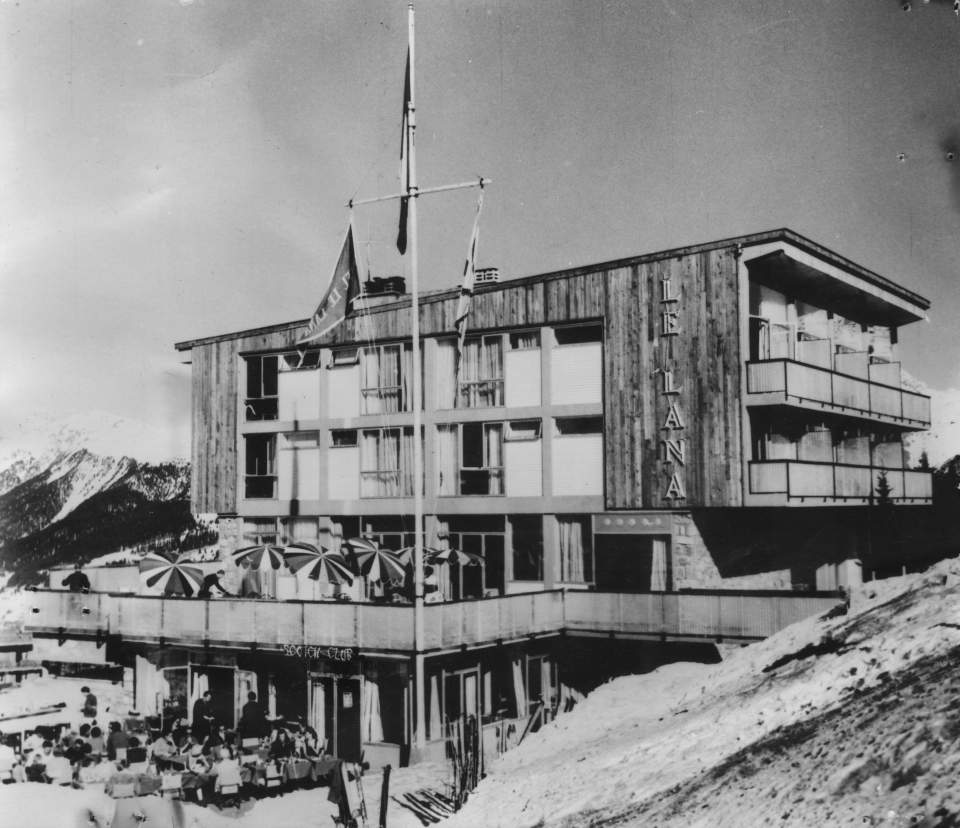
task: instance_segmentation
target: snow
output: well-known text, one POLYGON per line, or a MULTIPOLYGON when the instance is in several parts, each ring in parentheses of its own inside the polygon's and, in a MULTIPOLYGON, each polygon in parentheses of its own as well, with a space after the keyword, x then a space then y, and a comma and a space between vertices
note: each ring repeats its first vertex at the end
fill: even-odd
MULTIPOLYGON (((837 807, 833 799, 816 798, 792 807, 790 820, 780 822, 782 803, 776 796, 777 787, 755 797, 757 812, 745 812, 737 784, 714 789, 699 822, 681 807, 675 823, 669 817, 677 790, 707 780, 748 747, 766 744, 787 729, 843 708, 852 700, 932 656, 942 655, 960 644, 960 566, 948 560, 926 574, 867 585, 854 594, 849 614, 826 620, 811 618, 759 643, 738 650, 718 665, 673 664, 646 675, 621 677, 597 689, 570 713, 560 717, 494 764, 465 807, 446 824, 450 827, 600 824, 608 820, 619 825, 690 825, 827 824, 816 808, 837 807), (659 808, 659 820, 643 815, 652 808, 659 808), (719 812, 731 814, 726 822, 717 817, 719 812)), ((846 759, 833 767, 823 759, 793 768, 793 776, 816 772, 843 773, 846 759)), ((883 800, 875 796, 864 807, 882 811, 883 800)), ((839 757, 844 745, 830 746, 839 757)))
POLYGON ((62 519, 88 499, 111 486, 124 476, 132 466, 127 459, 118 459, 87 454, 83 454, 72 462, 61 462, 52 467, 49 473, 48 482, 73 472, 69 493, 58 513, 51 519, 50 524, 62 519))

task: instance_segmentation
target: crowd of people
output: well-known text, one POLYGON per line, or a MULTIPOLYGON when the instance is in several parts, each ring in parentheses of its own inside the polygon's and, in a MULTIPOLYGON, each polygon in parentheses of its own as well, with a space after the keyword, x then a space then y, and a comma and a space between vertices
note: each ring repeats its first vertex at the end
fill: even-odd
POLYGON ((281 793, 294 786, 333 785, 339 762, 327 754, 314 729, 302 721, 268 720, 254 693, 249 693, 235 730, 217 719, 210 691, 195 702, 191 719, 181 716, 147 719, 132 714, 121 721, 99 722, 96 698, 86 686, 78 724, 39 729, 26 737, 19 749, 0 740, 0 778, 4 783, 39 782, 81 788, 99 788, 116 797, 153 794, 177 796, 204 804, 228 796, 235 798, 281 793))

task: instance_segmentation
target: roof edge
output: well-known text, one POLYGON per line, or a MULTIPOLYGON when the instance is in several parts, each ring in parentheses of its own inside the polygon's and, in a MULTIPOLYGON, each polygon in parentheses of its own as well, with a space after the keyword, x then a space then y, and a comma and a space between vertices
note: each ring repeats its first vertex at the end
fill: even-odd
MULTIPOLYGON (((725 248, 751 246, 777 241, 787 242, 824 261, 851 272, 868 282, 884 289, 926 311, 930 306, 930 300, 785 227, 772 230, 732 237, 705 243, 691 245, 510 279, 476 288, 475 293, 480 294, 531 283, 600 271, 636 266, 659 260, 703 253, 725 248)), ((174 347, 179 351, 187 351, 195 347, 227 340, 276 333, 308 325, 309 318, 277 324, 177 342, 174 347)), ((420 296, 420 302, 435 302, 460 295, 460 286, 425 292, 420 296)), ((393 311, 409 306, 411 300, 408 296, 390 304, 366 310, 370 314, 393 311)))

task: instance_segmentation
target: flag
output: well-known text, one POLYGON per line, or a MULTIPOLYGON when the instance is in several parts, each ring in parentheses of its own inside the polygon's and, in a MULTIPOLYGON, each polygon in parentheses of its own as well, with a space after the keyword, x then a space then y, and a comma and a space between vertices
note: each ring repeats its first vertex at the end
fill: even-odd
POLYGON ((455 321, 455 326, 458 334, 457 361, 458 371, 462 355, 467 325, 467 320, 470 312, 475 282, 476 253, 478 242, 480 216, 483 202, 483 190, 481 186, 477 204, 475 219, 470 239, 469 247, 464 267, 463 281, 460 292, 455 321))
MULTIPOLYGON (((409 47, 406 62, 404 89, 404 97, 402 121, 400 176, 401 193, 408 193, 410 180, 410 158, 409 154, 410 146, 409 114, 411 101, 411 75, 410 54, 409 47)), ((400 200, 400 211, 397 247, 401 255, 405 254, 407 246, 407 232, 408 198, 405 194, 400 200)))
POLYGON ((359 280, 351 223, 348 228, 341 252, 328 288, 310 321, 307 333, 297 342, 300 344, 318 339, 343 321, 349 306, 360 291, 359 280))

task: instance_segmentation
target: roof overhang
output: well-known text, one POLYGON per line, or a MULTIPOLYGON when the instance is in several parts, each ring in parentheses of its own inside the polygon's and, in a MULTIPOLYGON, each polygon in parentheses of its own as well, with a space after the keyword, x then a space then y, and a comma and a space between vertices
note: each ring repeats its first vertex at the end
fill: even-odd
POLYGON ((809 253, 791 244, 781 242, 760 245, 754 248, 744 247, 743 259, 752 279, 766 286, 840 314, 847 318, 867 324, 879 324, 897 327, 916 321, 925 320, 929 302, 922 297, 862 268, 843 268, 809 253))

